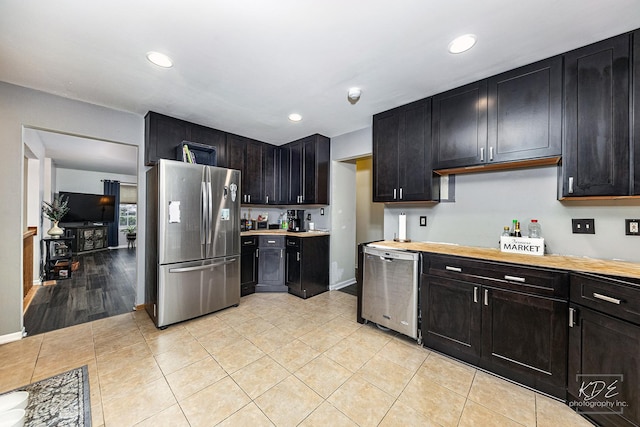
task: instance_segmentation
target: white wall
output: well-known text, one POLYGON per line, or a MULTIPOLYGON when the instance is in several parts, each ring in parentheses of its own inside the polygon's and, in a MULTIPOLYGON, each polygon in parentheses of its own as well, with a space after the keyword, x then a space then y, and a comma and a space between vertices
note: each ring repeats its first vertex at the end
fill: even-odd
MULTIPOLYGON (((356 216, 357 220, 356 225, 356 244, 382 239, 384 234, 384 205, 381 203, 373 203, 372 200, 372 156, 356 160, 356 216)), ((354 247, 354 251, 357 257, 357 248, 354 247)))
MULTIPOLYGON (((22 333, 22 233, 24 229, 23 218, 23 170, 24 148, 22 135, 24 127, 32 127, 142 146, 144 139, 144 121, 142 116, 110 109, 28 89, 6 83, 0 81, 0 138, 3 148, 3 154, 0 158, 0 192, 3 201, 0 205, 0 222, 6 231, 0 241, 0 260, 4 278, 0 284, 0 343, 20 338, 22 333)), ((144 246, 138 246, 138 267, 137 302, 141 303, 144 299, 144 246)), ((139 150, 140 177, 146 169, 142 166, 143 150, 139 150)), ((144 194, 144 179, 140 179, 139 194, 144 194)), ((144 219, 144 210, 139 215, 144 219)), ((139 236, 142 242, 145 236, 139 236)))
POLYGON ((355 215, 356 209, 355 163, 347 162, 331 161, 331 192, 332 196, 331 201, 330 273, 330 289, 337 289, 355 283, 355 260, 353 253, 356 231, 356 219, 355 215))
POLYGON ((131 182, 135 183, 137 180, 137 176, 118 174, 70 169, 57 168, 56 173, 56 183, 55 192, 63 191, 96 194, 103 194, 104 190, 104 185, 102 180, 106 179, 111 180, 115 180, 123 182, 131 182))
POLYGON ((509 225, 513 219, 518 219, 524 231, 532 218, 539 219, 548 253, 608 259, 620 259, 640 263, 640 237, 624 235, 624 218, 640 218, 640 201, 594 201, 561 202, 557 200, 557 167, 544 167, 521 170, 465 174, 456 176, 455 202, 419 207, 414 206, 396 207, 390 205, 385 208, 384 239, 391 239, 398 230, 398 216, 402 211, 407 213, 407 237, 415 241, 429 241, 444 242, 481 247, 498 247, 499 237, 505 225, 509 225), (571 234, 571 218, 594 218, 596 235, 571 234), (427 215, 427 227, 419 227, 419 215, 427 215))

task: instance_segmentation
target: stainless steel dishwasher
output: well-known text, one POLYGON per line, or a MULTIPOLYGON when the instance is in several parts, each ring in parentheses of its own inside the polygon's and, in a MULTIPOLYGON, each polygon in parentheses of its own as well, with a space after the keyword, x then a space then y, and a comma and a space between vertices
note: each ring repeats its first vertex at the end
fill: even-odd
POLYGON ((398 332, 420 341, 418 330, 418 295, 419 253, 368 246, 363 249, 364 254, 362 300, 362 318, 398 332))

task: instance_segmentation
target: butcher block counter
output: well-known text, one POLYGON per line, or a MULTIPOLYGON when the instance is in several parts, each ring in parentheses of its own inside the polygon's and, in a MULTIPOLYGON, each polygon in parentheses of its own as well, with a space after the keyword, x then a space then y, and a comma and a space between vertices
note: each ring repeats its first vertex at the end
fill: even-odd
POLYGON ((540 256, 515 254, 502 252, 498 249, 473 247, 442 243, 412 242, 381 241, 373 243, 373 245, 393 249, 400 249, 416 251, 460 256, 479 259, 558 269, 570 271, 576 271, 640 279, 640 263, 599 259, 573 256, 551 255, 540 256))
POLYGON ((241 232, 241 237, 248 236, 273 235, 299 237, 308 237, 327 236, 331 234, 329 232, 314 230, 315 231, 297 232, 292 232, 282 229, 262 229, 258 230, 245 231, 241 232))

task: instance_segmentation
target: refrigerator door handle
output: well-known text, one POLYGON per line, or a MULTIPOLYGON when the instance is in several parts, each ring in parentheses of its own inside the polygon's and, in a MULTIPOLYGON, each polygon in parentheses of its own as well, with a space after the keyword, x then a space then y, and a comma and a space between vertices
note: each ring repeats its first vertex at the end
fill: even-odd
POLYGON ((179 273, 196 271, 203 270, 212 269, 210 268, 231 264, 237 261, 237 257, 229 260, 198 266, 188 267, 174 268, 170 268, 169 271, 171 273, 179 273))
POLYGON ((207 231, 206 218, 207 213, 206 212, 206 202, 207 198, 206 189, 206 184, 203 180, 201 183, 201 207, 200 230, 200 241, 201 245, 205 245, 205 236, 207 231))
POLYGON ((207 196, 208 202, 207 231, 207 245, 210 245, 212 242, 212 235, 214 226, 213 221, 213 210, 212 199, 213 197, 212 192, 212 188, 210 180, 207 183, 207 190, 208 194, 207 196))

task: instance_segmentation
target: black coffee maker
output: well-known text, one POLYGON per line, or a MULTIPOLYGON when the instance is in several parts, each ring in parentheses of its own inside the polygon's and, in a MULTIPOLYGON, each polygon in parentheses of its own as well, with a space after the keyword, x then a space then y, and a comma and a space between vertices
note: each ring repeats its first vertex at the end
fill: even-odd
POLYGON ((297 232, 301 232, 305 231, 304 220, 304 210, 287 210, 288 231, 297 232))

